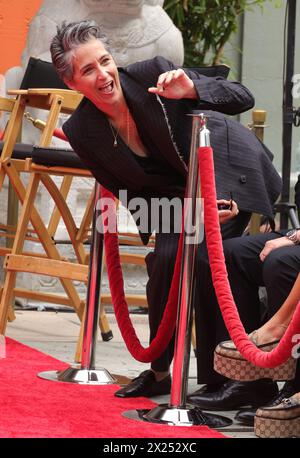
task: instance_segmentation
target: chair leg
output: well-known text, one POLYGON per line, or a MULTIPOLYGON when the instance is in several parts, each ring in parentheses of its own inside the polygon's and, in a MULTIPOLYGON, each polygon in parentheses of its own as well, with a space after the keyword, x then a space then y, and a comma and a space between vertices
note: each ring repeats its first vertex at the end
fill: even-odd
MULTIPOLYGON (((112 339, 113 338, 113 334, 110 328, 105 311, 104 305, 101 301, 100 308, 99 321, 99 325, 101 332, 102 340, 104 341, 108 341, 112 339)), ((76 350, 74 359, 76 363, 80 363, 81 361, 82 349, 84 330, 85 311, 86 309, 85 307, 83 317, 81 321, 80 330, 77 342, 76 350)))
MULTIPOLYGON (((50 236, 54 238, 61 218, 61 214, 58 209, 59 208, 55 207, 52 213, 48 226, 48 231, 50 236)), ((65 176, 63 179, 60 189, 60 193, 61 195, 64 199, 66 201, 68 194, 70 190, 73 179, 73 177, 71 176, 65 176)))
POLYGON ((82 349, 83 342, 84 328, 85 317, 86 311, 86 307, 84 307, 84 310, 83 315, 81 320, 79 336, 78 337, 75 353, 74 360, 77 363, 81 363, 82 349))
MULTIPOLYGON (((22 250, 30 217, 30 202, 32 202, 37 191, 39 180, 33 175, 32 175, 29 183, 28 192, 25 197, 16 235, 12 249, 12 254, 19 254, 22 250)), ((16 278, 16 272, 7 271, 6 274, 1 297, 0 310, 0 333, 4 335, 6 328, 9 308, 12 307, 12 303, 14 296, 14 290, 16 278)), ((5 269, 5 262, 4 267, 5 269)))
POLYGON ((16 318, 15 312, 12 304, 13 303, 9 304, 8 315, 7 319, 9 323, 10 322, 11 322, 15 320, 16 318))
MULTIPOLYGON (((88 231, 91 225, 93 215, 94 201, 94 197, 95 191, 93 190, 90 195, 87 203, 84 215, 77 233, 76 239, 82 242, 83 243, 85 239, 89 238, 88 237, 88 231)), ((87 255, 84 263, 88 263, 89 256, 87 255)))
MULTIPOLYGON (((8 321, 13 321, 15 318, 14 311, 9 306, 8 317, 8 321)), ((0 290, 0 302, 1 302, 3 290, 3 287, 1 287, 0 290)))
MULTIPOLYGON (((15 226, 17 225, 18 217, 18 199, 12 186, 10 182, 9 183, 8 192, 7 215, 7 226, 15 226)), ((16 318, 14 310, 13 303, 11 303, 10 305, 9 303, 8 316, 8 321, 11 322, 15 320, 16 318)), ((6 241, 6 247, 11 248, 12 248, 13 244, 13 238, 7 238, 6 241)))
POLYGON ((100 307, 99 324, 103 341, 108 341, 112 339, 113 338, 113 334, 110 328, 105 311, 105 307, 102 301, 101 300, 100 307))
POLYGON ((3 290, 1 297, 0 310, 0 334, 5 334, 8 317, 9 307, 10 309, 14 296, 13 292, 15 284, 16 276, 16 272, 7 272, 4 283, 3 290))

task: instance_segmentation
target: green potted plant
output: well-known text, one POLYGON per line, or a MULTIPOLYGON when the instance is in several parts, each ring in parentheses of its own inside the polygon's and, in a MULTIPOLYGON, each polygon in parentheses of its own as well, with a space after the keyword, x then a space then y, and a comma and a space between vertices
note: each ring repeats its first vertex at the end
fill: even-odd
MULTIPOLYGON (((165 10, 182 33, 185 51, 185 59, 184 64, 189 67, 193 67, 207 65, 213 65, 221 63, 224 47, 232 35, 237 29, 239 16, 257 6, 263 7, 266 0, 165 0, 164 5, 165 10)), ((282 0, 269 0, 279 6, 282 0)))

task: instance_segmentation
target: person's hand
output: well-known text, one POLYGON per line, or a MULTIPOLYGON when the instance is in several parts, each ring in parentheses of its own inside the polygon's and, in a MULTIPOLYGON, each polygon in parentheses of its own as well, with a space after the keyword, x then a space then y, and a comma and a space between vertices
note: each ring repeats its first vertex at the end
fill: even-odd
POLYGON ((269 254, 272 251, 281 247, 288 246, 293 246, 294 244, 292 241, 287 238, 283 236, 284 237, 276 238, 278 239, 269 240, 266 242, 264 247, 259 256, 261 261, 263 262, 269 254))
POLYGON ((174 99, 191 98, 195 99, 197 96, 193 81, 190 79, 183 69, 176 69, 163 73, 159 76, 156 87, 152 87, 148 88, 149 93, 157 94, 170 99, 174 99))
POLYGON ((230 200, 220 199, 218 200, 217 201, 217 205, 220 206, 228 207, 228 209, 224 208, 225 209, 219 209, 218 211, 220 225, 225 223, 236 216, 239 212, 237 204, 234 200, 230 200))

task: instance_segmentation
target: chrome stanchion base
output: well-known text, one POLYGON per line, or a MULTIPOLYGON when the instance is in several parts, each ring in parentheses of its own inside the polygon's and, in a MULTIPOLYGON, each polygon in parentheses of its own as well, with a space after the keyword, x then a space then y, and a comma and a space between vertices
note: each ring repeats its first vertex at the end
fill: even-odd
POLYGON ((115 384, 116 380, 107 370, 103 368, 93 369, 83 369, 79 367, 74 367, 70 366, 70 367, 64 370, 60 371, 47 371, 39 373, 38 377, 51 381, 61 382, 82 384, 87 385, 104 385, 115 384))
POLYGON ((198 407, 190 405, 186 405, 186 407, 172 407, 167 404, 161 404, 152 409, 146 410, 128 411, 123 413, 123 415, 129 418, 133 418, 132 412, 137 412, 138 418, 144 421, 155 423, 165 424, 175 426, 207 426, 216 429, 227 427, 232 424, 232 420, 226 417, 219 415, 207 413, 203 413, 198 407))

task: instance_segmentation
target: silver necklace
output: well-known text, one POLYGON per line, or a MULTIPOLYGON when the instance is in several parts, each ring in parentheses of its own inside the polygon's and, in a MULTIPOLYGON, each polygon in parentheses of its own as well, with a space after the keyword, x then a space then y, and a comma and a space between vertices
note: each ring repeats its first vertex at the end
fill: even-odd
MULTIPOLYGON (((109 122, 110 128, 114 139, 113 143, 113 147, 116 148, 118 145, 118 139, 120 128, 120 127, 116 130, 113 126, 110 120, 107 122, 109 122)), ((129 126, 129 111, 127 108, 126 113, 126 121, 127 139, 127 144, 129 144, 130 137, 129 126)))
POLYGON ((115 133, 115 131, 110 121, 109 122, 109 123, 114 140, 113 145, 114 149, 115 148, 119 145, 118 144, 117 138, 119 133, 119 128, 115 133))

